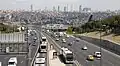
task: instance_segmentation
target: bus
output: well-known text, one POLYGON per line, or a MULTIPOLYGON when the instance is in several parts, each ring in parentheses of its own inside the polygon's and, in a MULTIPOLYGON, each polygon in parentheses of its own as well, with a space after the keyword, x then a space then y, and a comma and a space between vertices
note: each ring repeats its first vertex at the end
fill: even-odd
POLYGON ((73 57, 73 52, 71 51, 67 48, 62 48, 61 51, 62 54, 64 59, 65 63, 73 63, 74 62, 73 57))

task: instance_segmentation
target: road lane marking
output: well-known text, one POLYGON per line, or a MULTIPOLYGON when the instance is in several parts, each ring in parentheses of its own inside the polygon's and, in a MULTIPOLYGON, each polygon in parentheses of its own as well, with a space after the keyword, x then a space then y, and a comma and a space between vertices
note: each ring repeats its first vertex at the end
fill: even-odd
POLYGON ((23 63, 23 61, 20 62, 23 63))
POLYGON ((27 56, 23 57, 26 58, 27 58, 27 56))
MULTIPOLYGON (((61 48, 51 37, 46 34, 46 36, 50 38, 57 46, 59 48, 61 48)), ((42 34, 43 36, 43 33, 42 34)))
POLYGON ((79 63, 76 59, 74 62, 76 66, 83 66, 80 64, 79 63))
POLYGON ((104 60, 104 62, 106 62, 113 66, 115 65, 108 60, 104 60))
POLYGON ((6 59, 10 57, 8 57, 3 58, 6 59))
MULTIPOLYGON (((101 48, 103 52, 103 51, 106 52, 116 57, 119 57, 120 58, 120 56, 110 51, 103 48, 101 48)), ((92 46, 96 47, 98 50, 100 47, 94 44, 79 38, 78 39, 82 40, 84 42, 92 46)), ((77 37, 76 37, 77 38, 77 37)))
MULTIPOLYGON (((59 48, 61 48, 51 37, 46 34, 46 36, 50 38, 59 48)), ((79 64, 80 63, 76 60, 74 61, 76 62, 75 65, 77 66, 81 66, 83 65, 79 64)), ((43 36, 43 33, 42 34, 43 36)), ((71 64, 71 66, 72 66, 72 65, 71 64)))

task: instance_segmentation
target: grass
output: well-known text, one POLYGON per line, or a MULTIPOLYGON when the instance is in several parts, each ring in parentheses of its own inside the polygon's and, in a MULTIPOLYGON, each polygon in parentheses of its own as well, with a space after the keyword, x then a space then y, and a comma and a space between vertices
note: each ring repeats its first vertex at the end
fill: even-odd
MULTIPOLYGON (((102 32, 101 35, 103 35, 101 38, 101 39, 108 40, 114 43, 120 44, 120 35, 116 36, 113 34, 105 35, 104 37, 105 32, 102 32)), ((98 31, 94 31, 96 32, 92 32, 80 34, 80 35, 90 37, 100 39, 100 34, 98 31)))

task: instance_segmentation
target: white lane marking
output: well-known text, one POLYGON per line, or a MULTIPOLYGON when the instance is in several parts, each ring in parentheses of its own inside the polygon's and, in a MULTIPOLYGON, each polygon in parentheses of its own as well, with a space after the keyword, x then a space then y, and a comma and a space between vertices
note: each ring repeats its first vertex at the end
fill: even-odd
POLYGON ((76 66, 83 66, 80 64, 79 63, 76 59, 74 62, 76 66))
POLYGON ((23 61, 20 62, 23 63, 23 61))
MULTIPOLYGON (((106 52, 110 54, 120 58, 120 56, 114 53, 107 50, 103 48, 102 47, 102 51, 106 52)), ((95 45, 92 43, 90 43, 86 41, 81 39, 83 41, 88 44, 97 48, 97 49, 101 48, 99 46, 95 45)), ((80 38, 79 37, 79 39, 80 39, 80 38)))
POLYGON ((26 58, 27 58, 27 56, 23 57, 26 58))
POLYGON ((3 58, 6 59, 10 57, 8 57, 3 58))
MULTIPOLYGON (((51 37, 46 34, 46 36, 50 38, 58 47, 59 48, 61 48, 51 37)), ((43 36, 43 33, 42 34, 43 36)))
POLYGON ((108 60, 104 60, 104 62, 106 62, 113 66, 115 65, 108 60))

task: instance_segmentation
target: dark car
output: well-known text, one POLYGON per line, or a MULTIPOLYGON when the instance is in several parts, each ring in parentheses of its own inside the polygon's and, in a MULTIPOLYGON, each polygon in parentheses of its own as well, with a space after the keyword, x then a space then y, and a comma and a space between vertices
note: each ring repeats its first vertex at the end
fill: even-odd
POLYGON ((70 46, 72 46, 72 42, 67 44, 70 46))

